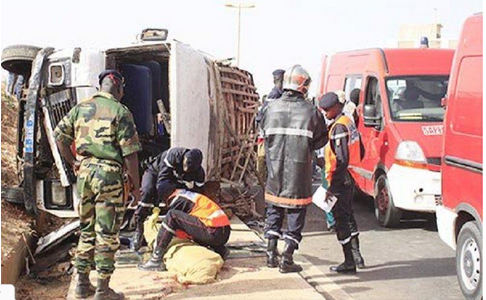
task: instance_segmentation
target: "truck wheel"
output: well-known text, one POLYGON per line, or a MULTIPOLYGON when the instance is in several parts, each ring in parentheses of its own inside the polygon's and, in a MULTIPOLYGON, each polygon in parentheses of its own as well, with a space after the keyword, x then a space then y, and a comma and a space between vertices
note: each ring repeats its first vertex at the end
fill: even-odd
POLYGON ((384 174, 378 177, 375 183, 375 195, 374 199, 375 209, 375 215, 377 219, 380 226, 390 228, 398 225, 400 221, 402 214, 402 210, 395 207, 393 201, 389 186, 388 179, 384 174))
POLYGON ((480 231, 478 223, 475 221, 467 222, 461 229, 459 233, 456 251, 456 269, 460 287, 466 299, 471 300, 482 299, 482 275, 481 271, 482 261, 482 235, 480 231))
POLYGON ((35 46, 25 45, 12 45, 4 48, 2 52, 1 61, 1 66, 6 70, 13 73, 18 74, 30 74, 32 64, 37 54, 41 48, 35 46))
POLYGON ((6 187, 2 187, 1 190, 1 198, 10 203, 17 204, 24 204, 24 198, 23 189, 18 187, 16 188, 6 187))

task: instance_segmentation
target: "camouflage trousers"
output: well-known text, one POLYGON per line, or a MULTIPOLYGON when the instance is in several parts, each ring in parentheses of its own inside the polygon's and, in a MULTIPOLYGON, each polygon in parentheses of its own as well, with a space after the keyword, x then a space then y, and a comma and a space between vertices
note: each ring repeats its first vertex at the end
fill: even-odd
POLYGON ((115 267, 115 261, 114 256, 120 245, 119 238, 119 232, 125 210, 123 196, 122 168, 116 163, 104 160, 99 160, 95 158, 84 159, 79 170, 77 185, 80 200, 79 207, 79 212, 81 233, 78 245, 76 251, 75 265, 79 273, 89 273, 94 259, 99 278, 104 279, 109 278, 114 271, 115 267))

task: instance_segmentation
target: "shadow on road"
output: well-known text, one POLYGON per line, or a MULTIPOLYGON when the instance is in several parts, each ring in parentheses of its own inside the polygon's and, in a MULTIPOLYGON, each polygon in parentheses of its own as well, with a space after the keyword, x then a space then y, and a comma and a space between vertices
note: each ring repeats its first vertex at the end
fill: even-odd
MULTIPOLYGON (((455 276, 456 272, 455 267, 455 259, 451 257, 449 258, 426 258, 418 260, 400 261, 367 266, 366 268, 358 270, 358 273, 351 278, 347 275, 343 279, 339 279, 342 275, 328 272, 328 274, 319 276, 324 276, 331 277, 336 284, 345 284, 357 282, 408 279, 435 277, 455 276)), ((334 264, 340 262, 326 260, 321 258, 306 254, 302 255, 313 264, 317 266, 324 266, 334 264)), ((317 278, 318 276, 312 276, 317 278)))

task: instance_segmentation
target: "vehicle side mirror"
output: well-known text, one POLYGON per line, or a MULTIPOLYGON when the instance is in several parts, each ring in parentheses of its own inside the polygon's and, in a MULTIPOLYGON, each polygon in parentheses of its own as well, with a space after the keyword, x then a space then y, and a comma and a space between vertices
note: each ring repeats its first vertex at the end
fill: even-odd
POLYGON ((376 106, 374 105, 365 105, 363 111, 364 125, 367 127, 379 127, 381 124, 381 116, 377 116, 376 110, 376 106))

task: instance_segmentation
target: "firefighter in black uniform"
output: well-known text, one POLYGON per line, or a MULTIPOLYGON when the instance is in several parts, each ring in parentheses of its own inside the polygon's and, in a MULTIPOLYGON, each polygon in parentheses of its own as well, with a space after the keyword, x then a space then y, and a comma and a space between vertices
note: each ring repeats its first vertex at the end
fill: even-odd
POLYGON ((312 203, 312 161, 313 151, 323 147, 327 141, 327 132, 323 117, 317 108, 305 99, 310 83, 310 76, 300 65, 296 65, 285 72, 283 83, 283 96, 269 103, 262 111, 261 127, 264 134, 265 152, 268 177, 265 189, 265 200, 267 204, 265 231, 265 236, 268 240, 267 253, 267 266, 272 268, 279 267, 280 273, 298 272, 303 269, 293 261, 293 252, 298 248, 302 238, 301 233, 305 223, 306 207, 312 203), (278 240, 282 235, 282 226, 286 213, 288 228, 283 233, 285 245, 280 262, 278 261, 277 244, 278 240))
POLYGON ((169 196, 177 189, 185 189, 200 193, 204 189, 205 179, 205 172, 201 165, 203 158, 201 150, 197 149, 190 149, 179 147, 174 147, 158 155, 149 161, 149 165, 142 178, 141 187, 141 199, 135 213, 136 231, 133 241, 133 247, 135 251, 139 250, 143 242, 143 223, 151 211, 154 206, 158 207, 160 201, 166 201, 169 196))
POLYGON ((319 102, 320 109, 324 109, 327 119, 335 121, 329 125, 329 142, 325 147, 325 176, 329 186, 326 199, 333 195, 339 198, 332 210, 336 220, 336 230, 338 241, 342 244, 345 260, 343 263, 337 266, 332 266, 331 271, 343 273, 352 273, 356 272, 356 266, 360 267, 364 267, 364 262, 359 249, 358 228, 353 213, 352 204, 355 187, 355 181, 353 177, 356 176, 353 170, 348 168, 349 165, 358 165, 364 154, 364 149, 360 139, 360 136, 355 124, 351 117, 343 114, 343 103, 339 102, 338 97, 335 93, 331 92, 322 96, 319 102))

